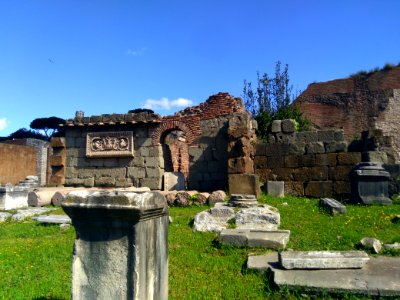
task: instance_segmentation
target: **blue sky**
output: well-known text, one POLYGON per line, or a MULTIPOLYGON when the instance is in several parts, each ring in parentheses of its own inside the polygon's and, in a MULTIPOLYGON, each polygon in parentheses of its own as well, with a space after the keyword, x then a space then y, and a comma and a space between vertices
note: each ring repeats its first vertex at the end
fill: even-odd
POLYGON ((304 90, 309 83, 342 78, 361 70, 369 70, 387 63, 400 63, 400 0, 367 1, 336 0, 330 1, 261 1, 242 0, 155 1, 44 0, 10 1, 0 0, 0 136, 5 136, 22 127, 28 127, 32 120, 39 117, 57 116, 63 118, 72 118, 77 110, 83 110, 87 116, 105 113, 125 113, 130 109, 148 107, 163 115, 170 114, 189 105, 196 105, 204 101, 211 95, 223 91, 241 97, 244 79, 255 82, 256 71, 272 73, 277 59, 288 64, 291 82, 296 90, 304 90))

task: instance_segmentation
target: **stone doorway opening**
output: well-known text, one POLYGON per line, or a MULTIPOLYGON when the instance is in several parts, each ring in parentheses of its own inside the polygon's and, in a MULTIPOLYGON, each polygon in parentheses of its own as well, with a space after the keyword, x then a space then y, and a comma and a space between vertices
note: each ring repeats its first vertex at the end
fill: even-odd
POLYGON ((189 162, 188 145, 186 139, 185 134, 182 130, 174 129, 175 130, 168 131, 164 133, 161 139, 164 161, 164 168, 165 172, 183 173, 182 174, 185 180, 185 186, 186 186, 189 170, 189 162))

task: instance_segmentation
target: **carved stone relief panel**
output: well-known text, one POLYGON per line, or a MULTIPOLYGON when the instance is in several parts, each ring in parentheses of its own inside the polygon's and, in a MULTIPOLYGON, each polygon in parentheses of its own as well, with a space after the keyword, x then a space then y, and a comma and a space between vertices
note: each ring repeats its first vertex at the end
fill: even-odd
POLYGON ((133 132, 129 131, 125 131, 123 132, 103 132, 87 133, 86 142, 86 156, 89 157, 134 157, 133 132))

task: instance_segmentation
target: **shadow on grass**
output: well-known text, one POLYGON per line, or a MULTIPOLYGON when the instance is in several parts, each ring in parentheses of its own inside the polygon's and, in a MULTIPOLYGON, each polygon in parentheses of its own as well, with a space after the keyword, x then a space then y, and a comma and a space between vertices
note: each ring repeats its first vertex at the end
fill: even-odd
POLYGON ((33 298, 33 300, 65 300, 64 298, 50 297, 36 297, 38 298, 33 298))

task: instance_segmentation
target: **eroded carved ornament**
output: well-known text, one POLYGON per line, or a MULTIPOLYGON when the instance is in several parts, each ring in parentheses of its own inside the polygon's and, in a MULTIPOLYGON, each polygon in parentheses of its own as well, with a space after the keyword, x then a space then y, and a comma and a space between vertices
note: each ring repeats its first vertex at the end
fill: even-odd
POLYGON ((129 131, 123 132, 103 132, 87 133, 86 142, 87 140, 86 153, 86 157, 120 157, 124 156, 133 157, 134 152, 133 141, 133 132, 129 131))

